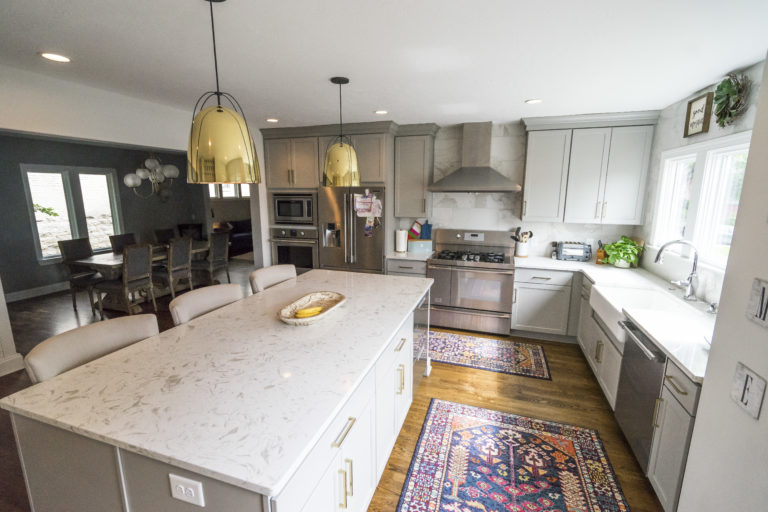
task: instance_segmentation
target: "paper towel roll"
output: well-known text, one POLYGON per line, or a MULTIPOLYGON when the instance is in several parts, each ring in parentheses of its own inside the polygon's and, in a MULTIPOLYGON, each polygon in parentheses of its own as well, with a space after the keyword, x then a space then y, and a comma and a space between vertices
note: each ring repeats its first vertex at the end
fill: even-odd
POLYGON ((396 252, 407 252, 408 234, 408 230, 396 230, 396 235, 395 248, 396 252))

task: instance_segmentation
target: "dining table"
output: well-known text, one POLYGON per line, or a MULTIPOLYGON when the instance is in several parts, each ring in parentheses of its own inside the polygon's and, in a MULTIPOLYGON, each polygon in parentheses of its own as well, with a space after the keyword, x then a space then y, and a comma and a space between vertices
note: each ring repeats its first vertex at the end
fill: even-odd
MULTIPOLYGON (((107 280, 113 280, 121 277, 123 264, 123 254, 111 252, 95 253, 87 258, 75 260, 71 264, 87 267, 99 272, 107 280)), ((123 297, 107 293, 102 298, 103 308, 127 312, 130 306, 124 303, 123 297)), ((153 244, 152 261, 157 262, 167 261, 168 256, 168 245, 153 244)), ((200 257, 208 253, 209 249, 209 240, 193 240, 191 254, 200 257)), ((156 290, 156 296, 164 295, 164 290, 156 290)), ((131 307, 136 312, 141 311, 139 306, 135 305, 131 307)))

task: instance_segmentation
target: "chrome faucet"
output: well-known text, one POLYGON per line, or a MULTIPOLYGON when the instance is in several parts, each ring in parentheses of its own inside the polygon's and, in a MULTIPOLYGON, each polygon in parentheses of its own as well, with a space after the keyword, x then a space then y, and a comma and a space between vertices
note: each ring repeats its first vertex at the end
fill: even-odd
POLYGON ((685 240, 674 240, 666 243, 661 246, 653 263, 663 263, 663 251, 669 246, 673 244, 680 244, 690 246, 692 249, 694 254, 691 272, 686 280, 672 280, 671 283, 685 289, 683 299, 689 301, 697 301, 694 291, 693 280, 697 275, 698 252, 693 244, 685 240))

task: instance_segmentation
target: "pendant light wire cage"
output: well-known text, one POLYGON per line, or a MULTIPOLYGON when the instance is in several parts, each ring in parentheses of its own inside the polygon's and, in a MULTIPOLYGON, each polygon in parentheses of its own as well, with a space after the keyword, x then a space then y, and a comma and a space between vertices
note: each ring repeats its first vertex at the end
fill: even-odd
POLYGON ((323 178, 323 185, 330 187, 360 186, 360 177, 356 152, 350 137, 343 134, 342 95, 342 85, 349 84, 349 79, 345 77, 334 77, 329 80, 339 86, 339 135, 333 138, 327 146, 323 178))
POLYGON ((236 183, 261 183, 260 171, 254 143, 242 107, 232 94, 220 91, 214 21, 213 14, 213 2, 222 0, 206 0, 210 5, 211 29, 213 44, 216 90, 203 93, 198 99, 194 108, 187 155, 187 183, 205 184, 236 183), (216 101, 215 105, 206 106, 213 97, 216 101))

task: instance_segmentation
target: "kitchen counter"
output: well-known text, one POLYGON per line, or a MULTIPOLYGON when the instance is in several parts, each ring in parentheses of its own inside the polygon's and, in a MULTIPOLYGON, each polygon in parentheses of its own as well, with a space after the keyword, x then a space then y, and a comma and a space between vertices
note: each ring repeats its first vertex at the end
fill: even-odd
POLYGON ((0 400, 0 406, 13 413, 268 496, 278 494, 385 349, 387 344, 432 285, 432 279, 315 270, 215 311, 0 400), (281 307, 312 291, 334 290, 347 296, 346 303, 324 320, 308 327, 288 326, 275 316, 281 307))
POLYGON ((689 378, 699 383, 703 382, 709 353, 709 340, 711 340, 716 315, 704 312, 709 305, 702 302, 691 303, 681 300, 682 291, 655 275, 641 268, 622 269, 609 265, 598 265, 593 262, 579 262, 555 260, 548 257, 531 257, 527 258, 515 258, 516 268, 529 268, 580 272, 596 285, 603 287, 655 289, 668 294, 678 300, 680 307, 674 311, 666 311, 617 305, 628 319, 632 320, 661 350, 678 365, 689 378))

